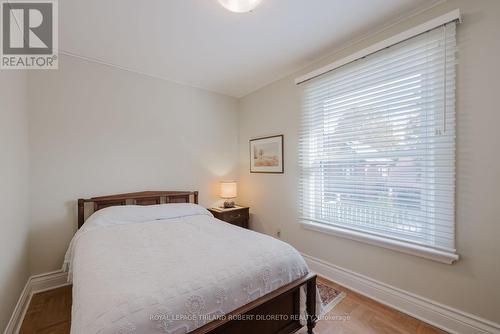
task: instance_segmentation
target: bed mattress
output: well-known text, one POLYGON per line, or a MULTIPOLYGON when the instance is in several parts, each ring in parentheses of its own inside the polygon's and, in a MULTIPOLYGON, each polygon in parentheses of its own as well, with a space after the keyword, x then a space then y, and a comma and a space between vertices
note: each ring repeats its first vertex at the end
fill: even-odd
POLYGON ((74 236, 65 258, 65 267, 73 284, 73 301, 71 333, 187 333, 276 289, 306 275, 309 271, 301 255, 291 246, 274 238, 225 223, 215 218, 205 209, 195 204, 166 204, 145 207, 137 206, 111 207, 95 212, 74 236))

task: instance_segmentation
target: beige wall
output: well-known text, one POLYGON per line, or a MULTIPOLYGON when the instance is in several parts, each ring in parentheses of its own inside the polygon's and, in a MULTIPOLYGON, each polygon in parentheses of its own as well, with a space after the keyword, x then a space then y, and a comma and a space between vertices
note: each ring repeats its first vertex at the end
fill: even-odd
POLYGON ((282 238, 303 252, 342 267, 416 294, 500 323, 500 290, 497 285, 500 280, 500 175, 499 134, 500 114, 498 100, 500 81, 500 0, 459 1, 449 0, 443 4, 333 55, 304 70, 272 84, 240 100, 240 188, 241 202, 252 207, 252 228, 274 235, 278 229, 282 229, 282 238), (457 186, 456 205, 457 245, 461 258, 455 265, 448 265, 357 242, 303 229, 297 222, 298 188, 297 145, 300 117, 300 91, 293 81, 295 77, 359 50, 385 38, 458 7, 462 10, 464 23, 458 27, 459 60, 457 86, 457 186), (248 138, 274 134, 285 134, 285 175, 249 174, 248 138))
POLYGON ((27 130, 28 124, 25 110, 26 88, 26 73, 18 71, 1 71, 0 76, 0 333, 4 330, 22 289, 28 277, 28 162, 28 137, 27 130))
POLYGON ((76 198, 145 190, 200 190, 200 204, 209 205, 215 201, 218 181, 225 177, 235 176, 238 148, 236 100, 228 97, 69 57, 62 56, 59 71, 33 71, 29 79, 30 123, 31 195, 30 264, 31 274, 60 269, 66 248, 76 228, 76 198))

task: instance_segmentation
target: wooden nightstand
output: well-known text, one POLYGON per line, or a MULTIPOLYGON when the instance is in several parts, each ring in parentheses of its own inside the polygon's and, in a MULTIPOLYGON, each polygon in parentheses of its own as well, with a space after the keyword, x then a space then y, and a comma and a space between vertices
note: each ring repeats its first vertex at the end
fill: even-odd
POLYGON ((209 208, 208 210, 218 219, 222 220, 231 224, 239 226, 245 228, 249 228, 249 207, 236 206, 235 208, 226 209, 220 208, 209 208))

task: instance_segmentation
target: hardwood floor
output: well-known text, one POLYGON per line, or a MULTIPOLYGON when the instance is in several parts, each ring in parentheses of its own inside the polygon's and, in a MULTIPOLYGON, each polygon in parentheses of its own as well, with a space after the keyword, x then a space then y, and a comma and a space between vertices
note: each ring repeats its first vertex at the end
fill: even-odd
MULTIPOLYGON (((319 278, 323 282, 347 293, 347 297, 338 304, 327 316, 331 318, 337 316, 346 320, 320 320, 315 329, 316 334, 344 333, 383 334, 436 334, 445 332, 425 323, 349 290, 325 279, 319 278)), ((66 334, 70 333, 72 299, 71 286, 68 286, 34 295, 32 299, 20 330, 20 334, 66 334)), ((301 329, 300 333, 306 333, 305 329, 301 329)))
POLYGON ((344 317, 348 316, 350 320, 325 320, 319 321, 315 329, 316 334, 336 333, 391 334, 437 334, 446 332, 405 314, 345 288, 337 284, 323 278, 319 278, 323 282, 347 293, 347 297, 343 300, 331 311, 326 315, 330 317, 335 316, 344 317))
POLYGON ((20 330, 20 334, 29 334, 33 333, 42 334, 65 334, 70 333, 72 296, 71 285, 33 295, 20 330))

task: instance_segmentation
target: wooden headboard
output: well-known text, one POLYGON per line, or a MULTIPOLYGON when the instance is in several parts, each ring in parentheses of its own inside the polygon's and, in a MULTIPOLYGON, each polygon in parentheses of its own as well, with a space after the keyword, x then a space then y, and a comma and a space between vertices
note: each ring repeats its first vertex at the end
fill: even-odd
POLYGON ((190 191, 146 191, 142 192, 130 193, 96 197, 85 199, 78 199, 78 229, 85 223, 85 203, 93 203, 93 208, 94 212, 107 207, 123 205, 152 205, 166 203, 190 203, 190 197, 193 196, 193 203, 198 204, 198 191, 188 192, 190 191))

